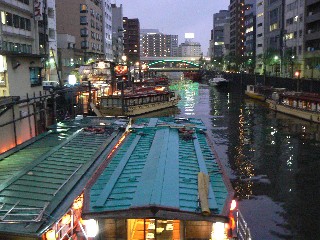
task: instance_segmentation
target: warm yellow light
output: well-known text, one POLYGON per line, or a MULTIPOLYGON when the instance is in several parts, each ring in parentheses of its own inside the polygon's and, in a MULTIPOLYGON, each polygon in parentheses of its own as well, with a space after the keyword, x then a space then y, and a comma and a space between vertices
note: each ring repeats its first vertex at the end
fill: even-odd
POLYGON ((54 230, 51 229, 50 231, 49 229, 48 233, 47 231, 45 235, 47 240, 56 240, 56 236, 54 235, 56 235, 54 230))
POLYGON ((70 214, 66 214, 62 217, 61 222, 62 224, 66 225, 70 223, 71 222, 71 218, 70 214))
POLYGON ((235 200, 232 200, 231 204, 230 211, 232 211, 236 208, 237 204, 235 200))
POLYGON ((73 207, 74 210, 81 209, 83 205, 83 194, 82 194, 74 200, 73 207))

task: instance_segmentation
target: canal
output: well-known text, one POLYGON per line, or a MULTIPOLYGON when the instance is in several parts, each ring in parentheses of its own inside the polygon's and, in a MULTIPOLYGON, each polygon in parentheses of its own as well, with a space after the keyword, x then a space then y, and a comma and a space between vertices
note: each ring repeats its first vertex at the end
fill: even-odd
POLYGON ((245 97, 240 86, 232 86, 227 89, 217 89, 206 84, 189 83, 179 85, 178 90, 182 98, 177 109, 172 109, 161 112, 161 116, 192 117, 201 118, 206 125, 235 190, 239 208, 250 228, 253 239, 301 239, 305 240, 318 238, 320 222, 320 125, 270 111, 265 104, 245 97))

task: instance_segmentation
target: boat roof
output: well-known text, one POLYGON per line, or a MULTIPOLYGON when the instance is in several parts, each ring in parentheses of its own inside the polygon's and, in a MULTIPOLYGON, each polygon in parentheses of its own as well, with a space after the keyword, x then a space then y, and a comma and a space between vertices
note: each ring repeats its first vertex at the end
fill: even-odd
POLYGON ((114 153, 109 157, 108 164, 100 168, 86 189, 84 196, 85 202, 83 212, 83 218, 129 218, 153 218, 214 221, 218 219, 226 219, 233 195, 233 191, 229 181, 224 173, 219 161, 206 135, 206 127, 200 119, 170 118, 143 118, 137 119, 130 129, 128 134, 114 153), (209 175, 210 182, 209 187, 209 207, 212 213, 208 216, 203 216, 199 205, 198 176, 199 171, 209 175))
POLYGON ((127 119, 88 117, 84 118, 60 123, 50 127, 51 130, 32 139, 0 155, 0 235, 4 235, 17 234, 29 236, 40 236, 49 227, 59 219, 70 207, 77 196, 81 194, 85 185, 100 163, 104 160, 123 133, 123 129, 128 123, 127 119), (99 134, 95 130, 99 129, 99 134))
POLYGON ((304 92, 284 92, 280 95, 286 98, 288 98, 298 100, 302 100, 312 102, 320 103, 320 94, 316 93, 304 92))

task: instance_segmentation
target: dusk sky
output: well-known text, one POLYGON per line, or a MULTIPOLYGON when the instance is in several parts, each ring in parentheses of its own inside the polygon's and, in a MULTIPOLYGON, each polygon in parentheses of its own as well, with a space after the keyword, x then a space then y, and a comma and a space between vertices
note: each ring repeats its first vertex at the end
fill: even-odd
POLYGON ((133 18, 138 18, 140 22, 140 28, 145 29, 159 29, 161 33, 179 35, 179 44, 185 41, 184 37, 184 33, 194 33, 195 37, 194 41, 201 44, 202 51, 206 56, 209 45, 210 33, 213 26, 213 14, 219 12, 219 10, 227 10, 230 0, 156 0, 112 0, 112 3, 116 3, 118 7, 122 4, 124 17, 133 18))

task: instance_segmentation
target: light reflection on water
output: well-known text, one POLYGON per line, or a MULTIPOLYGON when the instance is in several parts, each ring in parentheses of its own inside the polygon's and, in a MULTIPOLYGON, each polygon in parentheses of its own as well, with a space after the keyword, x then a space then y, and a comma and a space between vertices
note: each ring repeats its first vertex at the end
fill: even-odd
POLYGON ((316 239, 320 228, 319 213, 320 191, 320 126, 281 114, 272 112, 262 103, 244 98, 238 89, 233 89, 229 91, 220 91, 212 87, 195 83, 184 87, 179 90, 182 98, 178 106, 180 110, 179 117, 194 117, 201 118, 208 128, 217 150, 231 180, 239 200, 240 209, 248 222, 254 239, 316 239))

